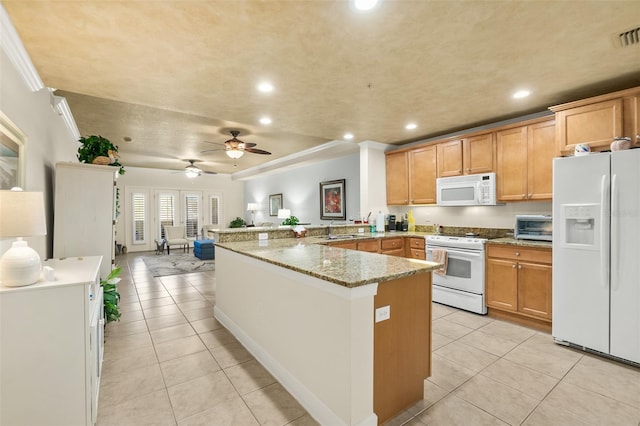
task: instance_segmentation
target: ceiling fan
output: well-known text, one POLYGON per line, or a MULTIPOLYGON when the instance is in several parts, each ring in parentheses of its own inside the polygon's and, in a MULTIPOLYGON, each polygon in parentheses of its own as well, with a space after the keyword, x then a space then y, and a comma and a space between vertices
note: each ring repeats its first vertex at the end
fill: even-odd
POLYGON ((209 172, 205 171, 198 167, 193 164, 198 160, 185 160, 189 162, 189 165, 186 166, 183 171, 179 172, 185 174, 187 178, 194 178, 199 176, 203 174, 203 173, 208 174, 217 174, 214 172, 209 172))
MULTIPOLYGON (((244 154, 246 152, 257 154, 267 155, 271 155, 271 153, 267 151, 261 149, 253 148, 257 145, 254 143, 247 143, 242 141, 236 138, 240 132, 235 130, 229 132, 233 138, 224 142, 224 148, 227 156, 233 159, 237 159, 241 158, 244 154)), ((218 150, 219 149, 212 149, 203 151, 201 153, 205 153, 218 150)))

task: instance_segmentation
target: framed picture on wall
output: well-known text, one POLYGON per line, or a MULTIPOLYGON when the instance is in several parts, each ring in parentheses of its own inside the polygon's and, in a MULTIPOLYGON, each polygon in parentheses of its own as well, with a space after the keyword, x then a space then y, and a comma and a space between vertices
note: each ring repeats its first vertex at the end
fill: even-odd
POLYGON ((345 179, 336 180, 323 182, 320 183, 320 215, 321 219, 328 220, 338 219, 342 220, 346 219, 346 207, 345 184, 345 179))
POLYGON ((24 154, 24 142, 26 139, 25 135, 0 111, 0 189, 6 190, 15 187, 24 187, 24 182, 25 172, 24 167, 25 163, 24 154))
POLYGON ((273 194, 269 196, 269 215, 272 216, 277 216, 278 214, 278 210, 283 208, 283 197, 282 193, 278 194, 273 194))

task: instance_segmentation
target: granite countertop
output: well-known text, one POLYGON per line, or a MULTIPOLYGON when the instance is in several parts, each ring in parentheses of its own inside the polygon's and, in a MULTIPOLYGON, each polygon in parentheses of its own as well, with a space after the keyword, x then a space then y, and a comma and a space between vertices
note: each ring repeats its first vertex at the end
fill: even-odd
POLYGON ((541 248, 545 248, 552 249, 552 242, 545 241, 529 240, 516 239, 513 237, 505 237, 503 238, 490 239, 485 243, 490 244, 498 244, 520 246, 524 247, 541 248))
MULTIPOLYGON (((324 237, 288 238, 266 240, 216 243, 217 246, 270 263, 346 287, 351 288, 373 283, 382 282, 417 274, 431 271, 438 268, 440 264, 423 260, 413 259, 339 248, 324 244, 329 241, 324 237)), ((368 238, 375 238, 373 234, 369 234, 368 238)))

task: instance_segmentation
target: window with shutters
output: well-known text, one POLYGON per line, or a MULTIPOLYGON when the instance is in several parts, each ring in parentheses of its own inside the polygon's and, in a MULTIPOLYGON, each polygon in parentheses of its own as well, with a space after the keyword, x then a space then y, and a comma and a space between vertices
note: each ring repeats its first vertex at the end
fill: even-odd
POLYGON ((175 221, 175 198, 173 194, 158 194, 158 206, 159 210, 158 212, 159 234, 161 239, 165 239, 165 233, 164 226, 173 226, 175 221))
POLYGON ((133 244, 146 244, 146 198, 144 193, 133 193, 132 196, 133 220, 133 244))
POLYGON ((199 234, 199 228, 200 196, 192 194, 186 194, 184 198, 185 206, 185 220, 186 234, 187 238, 197 238, 199 234))
POLYGON ((211 225, 220 226, 220 197, 213 194, 210 198, 210 221, 211 225))

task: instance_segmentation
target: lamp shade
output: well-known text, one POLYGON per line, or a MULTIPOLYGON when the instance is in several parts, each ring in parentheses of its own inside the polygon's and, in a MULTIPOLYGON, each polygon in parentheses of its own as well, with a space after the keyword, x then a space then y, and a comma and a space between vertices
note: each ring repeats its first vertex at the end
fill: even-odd
POLYGON ((291 217, 291 214, 290 209, 279 209, 278 212, 278 216, 276 216, 280 219, 286 219, 291 217))
POLYGON ((248 203, 247 206, 247 211, 255 212, 258 208, 258 207, 257 203, 248 203))
POLYGON ((237 148, 233 148, 235 149, 227 149, 226 152, 227 156, 233 159, 238 159, 242 157, 244 153, 244 150, 241 150, 237 148))
POLYGON ((39 254, 29 246, 21 237, 46 235, 46 225, 43 194, 39 192, 24 192, 20 190, 12 190, 10 191, 0 191, 0 237, 17 237, 17 240, 13 242, 11 248, 5 252, 0 260, 0 280, 4 286, 21 286, 33 284, 39 279, 41 268, 41 262, 39 254))
POLYGON ((0 237, 4 238, 9 237, 22 237, 46 235, 46 225, 43 192, 13 191, 8 191, 4 190, 0 192, 0 237))

